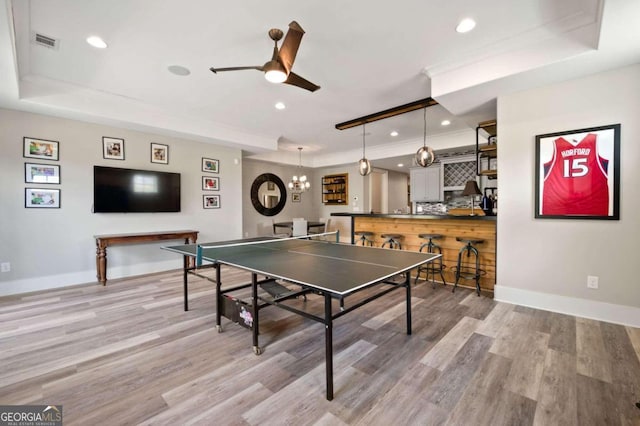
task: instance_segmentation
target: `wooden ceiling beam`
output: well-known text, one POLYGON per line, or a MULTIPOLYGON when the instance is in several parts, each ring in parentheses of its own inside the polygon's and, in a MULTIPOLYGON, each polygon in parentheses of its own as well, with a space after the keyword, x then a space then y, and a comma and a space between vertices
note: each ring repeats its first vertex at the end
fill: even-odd
POLYGON ((423 99, 399 106, 365 116, 344 122, 336 124, 335 128, 339 130, 343 130, 391 117, 438 104, 439 103, 430 97, 423 99))

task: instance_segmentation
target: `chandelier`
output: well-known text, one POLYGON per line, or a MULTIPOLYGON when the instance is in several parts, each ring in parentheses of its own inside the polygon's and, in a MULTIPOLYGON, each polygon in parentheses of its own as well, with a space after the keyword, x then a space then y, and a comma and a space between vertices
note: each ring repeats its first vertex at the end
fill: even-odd
MULTIPOLYGON (((293 192, 303 192, 306 190, 310 189, 310 183, 307 179, 306 175, 302 174, 300 176, 294 175, 291 180, 288 184, 289 189, 293 192)), ((302 173, 301 156, 301 152, 303 148, 298 146, 299 154, 299 163, 298 167, 302 173)))

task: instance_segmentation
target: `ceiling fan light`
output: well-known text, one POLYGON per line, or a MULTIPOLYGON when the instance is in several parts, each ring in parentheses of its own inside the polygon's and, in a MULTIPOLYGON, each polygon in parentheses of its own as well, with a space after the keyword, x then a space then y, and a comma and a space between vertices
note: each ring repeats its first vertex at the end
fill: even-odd
POLYGON ((264 65, 263 69, 265 72, 265 76, 266 80, 272 83, 280 83, 284 82, 287 78, 287 74, 283 66, 276 60, 271 60, 264 65))
POLYGON ((278 70, 270 70, 272 71, 267 71, 265 74, 265 79, 270 82, 273 83, 280 83, 284 82, 287 78, 287 74, 282 71, 278 70))
POLYGON ((416 163, 422 167, 427 167, 433 163, 435 159, 435 155, 431 147, 422 146, 417 152, 415 157, 416 163))
POLYGON ((359 171, 360 175, 365 176, 369 175, 370 174, 372 170, 371 165, 369 160, 365 158, 363 158, 359 160, 359 171))

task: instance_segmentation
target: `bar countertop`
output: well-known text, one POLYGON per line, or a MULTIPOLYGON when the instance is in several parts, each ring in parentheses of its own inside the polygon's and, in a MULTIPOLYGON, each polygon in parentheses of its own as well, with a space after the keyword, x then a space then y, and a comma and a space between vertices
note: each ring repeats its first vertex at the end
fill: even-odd
POLYGON ((330 214, 331 216, 354 217, 372 217, 396 219, 431 219, 440 220, 444 219, 449 220, 482 220, 495 221, 498 216, 481 216, 477 215, 473 216, 469 215, 456 215, 444 214, 440 215, 418 214, 392 214, 370 213, 335 212, 330 214))

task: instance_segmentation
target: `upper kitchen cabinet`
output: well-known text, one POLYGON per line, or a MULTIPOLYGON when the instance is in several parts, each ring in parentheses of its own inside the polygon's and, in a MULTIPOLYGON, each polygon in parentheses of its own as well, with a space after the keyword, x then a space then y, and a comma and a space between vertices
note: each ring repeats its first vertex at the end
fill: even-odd
POLYGON ((410 200, 413 202, 436 202, 442 200, 441 181, 441 168, 439 164, 424 168, 412 168, 410 171, 410 200))
POLYGON ((492 120, 479 123, 476 129, 476 146, 477 168, 477 175, 481 176, 485 176, 490 179, 497 179, 497 124, 496 120, 492 120), (487 138, 488 144, 480 144, 480 136, 481 134, 487 138))

